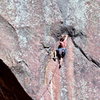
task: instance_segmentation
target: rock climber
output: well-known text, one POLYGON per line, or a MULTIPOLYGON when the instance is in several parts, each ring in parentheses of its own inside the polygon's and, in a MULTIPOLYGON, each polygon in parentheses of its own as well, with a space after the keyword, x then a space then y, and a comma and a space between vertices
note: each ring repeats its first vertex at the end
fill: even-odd
POLYGON ((59 66, 59 70, 61 68, 61 64, 63 59, 64 58, 66 53, 66 49, 68 36, 66 33, 66 35, 62 35, 59 41, 59 44, 57 49, 54 53, 54 58, 53 59, 55 62, 57 58, 58 60, 59 66))

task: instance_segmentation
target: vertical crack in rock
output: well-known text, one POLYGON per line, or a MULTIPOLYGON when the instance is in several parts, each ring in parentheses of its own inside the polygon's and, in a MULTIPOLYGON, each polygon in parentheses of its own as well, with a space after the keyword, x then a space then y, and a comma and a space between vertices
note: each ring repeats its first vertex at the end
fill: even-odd
MULTIPOLYGON (((86 52, 75 42, 74 37, 73 35, 72 39, 74 46, 79 49, 81 53, 85 56, 86 59, 87 57, 87 60, 92 62, 93 63, 97 66, 100 67, 100 63, 89 55, 88 53, 84 53, 86 52)), ((77 34, 77 36, 81 36, 79 35, 77 34)), ((81 35, 83 35, 82 33, 81 35)), ((75 35, 75 37, 76 37, 76 36, 75 35)))
POLYGON ((15 31, 13 32, 16 32, 16 30, 13 25, 10 25, 12 24, 7 21, 8 25, 12 27, 11 28, 15 31))

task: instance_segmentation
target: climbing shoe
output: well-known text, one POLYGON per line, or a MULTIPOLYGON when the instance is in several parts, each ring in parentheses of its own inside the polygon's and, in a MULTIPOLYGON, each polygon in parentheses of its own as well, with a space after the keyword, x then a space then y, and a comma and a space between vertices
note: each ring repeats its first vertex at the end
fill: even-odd
POLYGON ((54 61, 56 61, 56 58, 53 58, 54 61))
POLYGON ((61 67, 61 65, 59 65, 59 70, 61 67))

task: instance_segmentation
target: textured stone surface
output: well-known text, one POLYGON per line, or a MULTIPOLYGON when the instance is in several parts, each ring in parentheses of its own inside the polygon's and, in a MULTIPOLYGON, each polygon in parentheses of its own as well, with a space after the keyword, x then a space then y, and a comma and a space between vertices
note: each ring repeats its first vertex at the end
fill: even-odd
POLYGON ((0 3, 0 58, 7 64, 18 80, 23 88, 32 99, 37 100, 99 100, 100 98, 99 94, 100 90, 100 67, 99 69, 100 63, 100 24, 100 1, 98 0, 59 0, 1 0, 0 3), (74 42, 72 37, 68 39, 68 47, 67 54, 64 60, 63 66, 59 71, 58 67, 58 63, 52 60, 52 52, 57 46, 57 41, 62 31, 61 30, 62 25, 59 21, 64 21, 64 26, 70 25, 76 28, 76 33, 80 32, 88 37, 81 36, 74 38, 74 42))

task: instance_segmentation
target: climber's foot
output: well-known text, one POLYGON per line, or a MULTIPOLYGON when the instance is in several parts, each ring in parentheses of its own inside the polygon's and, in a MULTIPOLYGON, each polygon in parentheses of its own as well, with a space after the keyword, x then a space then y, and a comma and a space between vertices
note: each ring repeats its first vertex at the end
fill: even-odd
POLYGON ((59 65, 59 70, 61 67, 61 65, 59 65))
POLYGON ((53 58, 54 61, 56 61, 56 58, 53 58))

